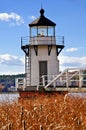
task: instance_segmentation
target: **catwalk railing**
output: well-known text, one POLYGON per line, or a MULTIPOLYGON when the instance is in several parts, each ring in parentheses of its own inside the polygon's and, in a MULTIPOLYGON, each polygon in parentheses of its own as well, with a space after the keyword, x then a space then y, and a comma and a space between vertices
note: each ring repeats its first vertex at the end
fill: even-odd
POLYGON ((69 68, 71 69, 66 69, 62 72, 57 75, 44 75, 40 78, 42 78, 42 82, 41 85, 44 86, 44 87, 46 90, 50 88, 55 88, 56 90, 60 89, 59 90, 63 89, 62 90, 66 88, 66 90, 69 90, 71 88, 76 88, 80 89, 82 88, 86 88, 86 68, 69 68))
POLYGON ((30 45, 43 45, 47 44, 52 45, 56 44, 57 45, 63 45, 64 47, 64 36, 55 36, 57 37, 51 36, 35 36, 31 37, 27 36, 25 37, 21 37, 21 46, 30 45))

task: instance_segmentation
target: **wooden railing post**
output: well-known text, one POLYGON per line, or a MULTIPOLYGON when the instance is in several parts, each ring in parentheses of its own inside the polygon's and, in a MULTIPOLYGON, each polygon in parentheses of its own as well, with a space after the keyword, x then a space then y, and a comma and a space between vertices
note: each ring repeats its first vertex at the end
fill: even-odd
POLYGON ((66 86, 68 89, 69 85, 69 81, 68 74, 68 70, 66 70, 66 86))
POLYGON ((45 76, 42 76, 42 81, 44 87, 45 85, 45 76))
POLYGON ((83 87, 82 86, 82 81, 83 79, 81 74, 82 74, 81 70, 79 70, 79 88, 83 87))

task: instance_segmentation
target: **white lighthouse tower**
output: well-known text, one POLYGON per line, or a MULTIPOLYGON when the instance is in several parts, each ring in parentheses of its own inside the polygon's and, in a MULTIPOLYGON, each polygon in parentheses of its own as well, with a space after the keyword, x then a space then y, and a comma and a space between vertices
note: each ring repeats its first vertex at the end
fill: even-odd
POLYGON ((64 37, 56 37, 55 32, 55 28, 56 24, 44 16, 44 9, 41 9, 40 12, 40 17, 35 20, 31 23, 29 24, 30 36, 28 37, 22 37, 21 40, 21 47, 25 53, 25 64, 26 82, 26 89, 31 89, 31 88, 43 85, 42 80, 43 80, 42 77, 44 74, 45 78, 44 80, 46 85, 48 82, 48 76, 51 75, 57 75, 59 72, 59 63, 58 56, 61 51, 64 47, 64 37))

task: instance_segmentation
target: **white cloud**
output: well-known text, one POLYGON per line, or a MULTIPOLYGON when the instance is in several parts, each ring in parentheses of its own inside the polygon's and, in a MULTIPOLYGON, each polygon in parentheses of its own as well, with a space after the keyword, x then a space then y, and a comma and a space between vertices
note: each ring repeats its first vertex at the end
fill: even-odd
MULTIPOLYGON (((24 73, 25 69, 24 71, 25 67, 25 57, 21 56, 23 57, 20 57, 8 54, 2 54, 4 55, 0 55, 0 74, 13 74, 24 73)), ((83 68, 81 67, 86 67, 86 57, 75 57, 69 56, 61 55, 59 56, 60 66, 60 70, 63 71, 64 69, 71 68, 81 68, 79 67, 83 68)))
POLYGON ((78 50, 78 48, 70 48, 66 49, 66 52, 73 52, 78 50))
POLYGON ((24 74, 24 71, 22 67, 22 70, 17 71, 10 69, 11 70, 7 70, 8 68, 5 70, 0 71, 0 75, 13 75, 20 74, 24 74))
POLYGON ((12 55, 6 54, 2 54, 4 55, 0 55, 0 64, 5 65, 6 65, 9 66, 7 65, 12 66, 20 66, 24 65, 24 57, 19 57, 12 55))
POLYGON ((4 75, 9 74, 14 74, 25 73, 25 67, 24 63, 25 61, 24 57, 20 57, 12 55, 6 54, 2 54, 4 55, 0 55, 0 74, 6 74, 4 75))
POLYGON ((32 15, 33 16, 29 16, 30 21, 31 20, 35 20, 36 18, 36 17, 32 15))
POLYGON ((79 57, 65 56, 59 56, 60 64, 60 69, 63 70, 66 68, 75 68, 86 67, 86 57, 79 57))
POLYGON ((21 16, 16 13, 12 12, 10 13, 0 13, 0 21, 10 22, 10 24, 15 23, 13 24, 19 25, 23 23, 24 23, 24 21, 21 16))

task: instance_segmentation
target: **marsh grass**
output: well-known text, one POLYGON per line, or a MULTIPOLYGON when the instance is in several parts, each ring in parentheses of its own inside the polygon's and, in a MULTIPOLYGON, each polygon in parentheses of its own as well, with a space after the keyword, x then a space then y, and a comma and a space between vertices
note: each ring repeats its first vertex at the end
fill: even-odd
POLYGON ((0 130, 86 130, 86 97, 82 96, 73 96, 73 94, 66 94, 65 96, 60 94, 56 94, 58 95, 48 96, 40 96, 36 98, 32 99, 30 99, 24 98, 26 99, 20 98, 17 102, 17 100, 12 101, 14 102, 9 102, 9 100, 7 100, 4 102, 0 103, 0 130))

